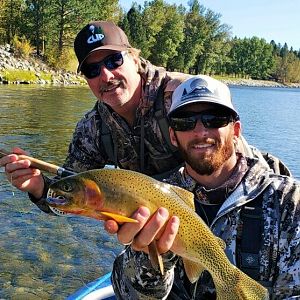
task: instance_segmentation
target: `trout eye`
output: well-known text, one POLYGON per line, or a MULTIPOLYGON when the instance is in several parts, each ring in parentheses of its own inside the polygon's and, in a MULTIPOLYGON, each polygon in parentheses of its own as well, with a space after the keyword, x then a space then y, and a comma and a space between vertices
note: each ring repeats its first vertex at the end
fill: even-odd
POLYGON ((73 190, 73 186, 71 184, 67 183, 66 182, 63 186, 63 190, 66 192, 71 192, 73 190))

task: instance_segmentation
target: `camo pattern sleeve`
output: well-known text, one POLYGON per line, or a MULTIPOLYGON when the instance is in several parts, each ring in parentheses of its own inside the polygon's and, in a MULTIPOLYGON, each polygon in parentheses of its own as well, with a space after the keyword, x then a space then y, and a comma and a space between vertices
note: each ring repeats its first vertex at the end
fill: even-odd
POLYGON ((293 181, 288 177, 280 184, 277 190, 280 191, 282 196, 281 201, 281 217, 279 238, 277 267, 278 271, 274 284, 273 289, 272 299, 300 299, 300 183, 293 181))
POLYGON ((103 168, 107 161, 107 156, 101 144, 101 118, 98 112, 96 103, 94 108, 89 112, 78 122, 75 130, 73 136, 72 140, 69 146, 69 151, 64 166, 65 168, 80 172, 92 169, 103 168))
POLYGON ((112 283, 117 299, 131 300, 142 299, 166 299, 172 287, 174 278, 174 267, 178 259, 176 255, 170 252, 163 255, 163 258, 165 274, 161 275, 159 271, 155 270, 151 265, 148 255, 143 252, 139 252, 132 250, 130 246, 127 246, 121 254, 117 258, 114 263, 112 275, 112 283))

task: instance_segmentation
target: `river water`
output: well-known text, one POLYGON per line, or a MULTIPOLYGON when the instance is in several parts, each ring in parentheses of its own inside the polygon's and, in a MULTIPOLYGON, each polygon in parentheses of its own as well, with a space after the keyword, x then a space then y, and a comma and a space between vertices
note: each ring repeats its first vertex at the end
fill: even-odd
MULTIPOLYGON (((110 236, 103 230, 102 223, 92 219, 76 217, 60 217, 48 216, 35 207, 28 199, 26 194, 20 192, 10 185, 0 169, 0 299, 64 299, 78 288, 111 270, 112 263, 115 257, 122 249, 114 237, 110 236)), ((95 100, 87 87, 65 87, 19 86, 0 86, 0 148, 9 149, 16 145, 28 150, 31 156, 59 165, 63 163, 75 125, 82 115, 92 107, 95 100)), ((243 133, 248 142, 262 150, 267 151, 281 158, 290 169, 296 178, 300 179, 300 149, 299 145, 300 129, 300 89, 262 88, 231 87, 234 103, 240 113, 243 124, 243 133)))

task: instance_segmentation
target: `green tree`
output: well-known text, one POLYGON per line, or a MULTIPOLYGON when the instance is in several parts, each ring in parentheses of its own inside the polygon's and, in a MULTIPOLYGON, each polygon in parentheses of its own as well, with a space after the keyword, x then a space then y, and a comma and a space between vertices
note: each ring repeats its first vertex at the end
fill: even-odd
POLYGON ((164 4, 163 0, 154 0, 150 2, 145 2, 145 5, 143 13, 143 25, 146 36, 146 40, 144 42, 143 48, 141 48, 143 56, 148 59, 151 56, 152 50, 155 46, 157 38, 157 36, 162 29, 162 28, 165 23, 165 19, 164 12, 165 14, 164 4))
POLYGON ((184 39, 181 43, 178 48, 178 55, 170 61, 170 65, 175 69, 182 71, 191 73, 195 73, 195 65, 198 57, 203 53, 205 37, 209 30, 207 26, 206 21, 203 15, 205 8, 199 4, 198 0, 193 0, 190 4, 190 8, 188 12, 184 14, 184 39))
POLYGON ((227 73, 232 74, 237 77, 238 76, 244 76, 244 64, 243 53, 244 49, 242 40, 240 38, 234 37, 234 38, 231 42, 231 48, 229 54, 230 61, 228 62, 227 67, 227 73))
POLYGON ((273 68, 274 62, 272 51, 272 46, 263 39, 259 39, 258 37, 253 37, 249 40, 248 55, 247 73, 250 77, 258 79, 267 79, 270 74, 271 69, 273 68))
POLYGON ((0 19, 0 43, 4 43, 6 39, 5 21, 4 17, 5 11, 5 1, 0 1, 0 16, 3 16, 0 19))
POLYGON ((164 24, 162 24, 161 30, 157 33, 156 37, 156 41, 151 50, 151 54, 149 58, 154 64, 163 66, 167 67, 169 61, 175 57, 178 53, 177 49, 179 45, 184 39, 183 31, 184 21, 183 17, 180 13, 175 5, 164 5, 164 24))
POLYGON ((273 75, 276 79, 277 80, 283 83, 298 82, 300 82, 300 60, 292 52, 288 52, 284 57, 278 56, 275 57, 275 66, 273 75))
POLYGON ((101 0, 88 0, 84 1, 78 0, 49 0, 50 4, 48 12, 47 34, 46 38, 47 42, 46 46, 47 48, 47 57, 51 57, 55 60, 62 56, 64 50, 72 49, 74 38, 78 31, 85 25, 92 20, 106 19, 118 22, 120 15, 120 11, 117 0, 111 0, 107 1, 101 0))
POLYGON ((128 12, 124 17, 121 25, 124 30, 128 36, 130 44, 134 47, 143 50, 142 54, 145 58, 145 54, 146 52, 149 56, 150 55, 147 49, 146 50, 147 40, 146 30, 144 29, 143 20, 143 12, 142 7, 141 5, 133 4, 133 5, 128 12))
POLYGON ((3 27, 3 29, 5 37, 2 38, 6 43, 11 44, 12 40, 15 35, 20 36, 24 35, 21 29, 22 29, 22 25, 24 21, 22 18, 22 14, 25 8, 25 6, 24 1, 20 0, 5 0, 0 4, 2 16, 1 19, 2 19, 1 24, 3 27))
POLYGON ((225 24, 221 24, 220 19, 221 15, 213 12, 212 10, 208 9, 205 14, 205 18, 207 30, 206 34, 203 39, 205 40, 203 44, 204 48, 201 54, 199 54, 196 65, 196 73, 212 74, 225 72, 226 66, 228 59, 228 53, 230 49, 229 41, 230 35, 230 27, 225 24))
POLYGON ((36 52, 38 56, 44 53, 45 33, 47 25, 47 14, 46 12, 49 5, 49 0, 26 0, 26 9, 24 13, 26 20, 25 27, 26 25, 26 34, 27 38, 31 40, 32 44, 36 47, 36 52))
POLYGON ((285 57, 288 53, 289 51, 287 43, 283 44, 285 45, 280 49, 280 55, 281 57, 285 57))
POLYGON ((231 50, 229 54, 231 61, 231 66, 227 69, 231 71, 236 75, 242 75, 242 77, 251 77, 257 79, 266 79, 270 74, 274 64, 274 57, 272 54, 273 49, 271 44, 266 43, 265 39, 260 39, 257 37, 252 37, 251 39, 247 38, 241 39, 234 38, 231 50))

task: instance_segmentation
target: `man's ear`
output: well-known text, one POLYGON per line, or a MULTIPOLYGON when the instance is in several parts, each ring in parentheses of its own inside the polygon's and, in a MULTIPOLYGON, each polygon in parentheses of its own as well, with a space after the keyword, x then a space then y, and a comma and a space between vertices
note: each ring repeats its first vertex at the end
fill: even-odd
POLYGON ((241 127, 241 123, 240 121, 236 121, 233 126, 234 134, 235 137, 238 138, 240 137, 242 129, 241 127))
POLYGON ((134 55, 132 55, 132 60, 133 60, 137 70, 137 72, 139 72, 140 64, 140 58, 138 56, 134 55))
POLYGON ((176 147, 178 146, 177 141, 175 134, 175 132, 170 126, 169 128, 169 132, 170 138, 172 145, 176 147))

